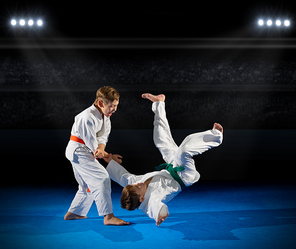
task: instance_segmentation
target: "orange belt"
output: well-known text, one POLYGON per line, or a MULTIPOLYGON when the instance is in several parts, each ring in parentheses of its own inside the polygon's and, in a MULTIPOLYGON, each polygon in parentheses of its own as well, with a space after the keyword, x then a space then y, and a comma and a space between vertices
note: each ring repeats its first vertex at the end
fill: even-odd
MULTIPOLYGON (((72 135, 70 136, 70 140, 80 143, 85 145, 84 141, 82 139, 72 135)), ((90 188, 87 188, 87 192, 89 193, 92 192, 88 189, 90 188)))
POLYGON ((70 140, 83 144, 85 144, 83 140, 82 139, 72 135, 70 136, 70 140))

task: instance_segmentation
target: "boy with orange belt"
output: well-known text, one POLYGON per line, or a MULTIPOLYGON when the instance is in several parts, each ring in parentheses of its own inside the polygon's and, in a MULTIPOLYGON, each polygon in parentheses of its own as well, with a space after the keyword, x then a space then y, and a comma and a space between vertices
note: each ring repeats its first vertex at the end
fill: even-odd
POLYGON ((65 220, 82 219, 87 218, 86 216, 94 200, 95 201, 99 216, 104 216, 104 225, 127 225, 128 223, 114 216, 111 198, 111 183, 109 175, 105 168, 98 162, 97 158, 106 158, 109 154, 104 150, 111 130, 111 125, 110 118, 117 109, 120 95, 114 88, 107 86, 99 89, 96 94, 96 99, 93 105, 81 112, 75 117, 75 121, 72 127, 70 140, 66 149, 66 157, 71 162, 75 177, 79 185, 79 188, 73 200, 69 209, 64 218, 65 220))

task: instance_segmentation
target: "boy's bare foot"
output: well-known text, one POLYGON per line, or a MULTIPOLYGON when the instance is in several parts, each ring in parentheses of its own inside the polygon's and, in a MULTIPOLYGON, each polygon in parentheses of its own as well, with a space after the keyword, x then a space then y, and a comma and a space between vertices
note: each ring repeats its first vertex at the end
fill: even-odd
POLYGON ((64 220, 72 220, 79 219, 83 219, 87 218, 87 216, 83 216, 77 215, 73 213, 69 212, 68 211, 64 217, 64 220))
POLYGON ((130 223, 129 222, 125 222, 125 221, 114 216, 113 212, 112 214, 105 215, 104 218, 104 225, 115 225, 119 226, 126 225, 130 225, 130 223))
POLYGON ((165 100, 165 96, 166 95, 162 94, 155 96, 157 95, 153 95, 149 93, 144 93, 143 95, 142 93, 142 98, 147 99, 148 99, 153 102, 161 101, 164 102, 165 100))
POLYGON ((218 123, 214 123, 213 129, 217 129, 218 130, 223 134, 223 127, 218 123))

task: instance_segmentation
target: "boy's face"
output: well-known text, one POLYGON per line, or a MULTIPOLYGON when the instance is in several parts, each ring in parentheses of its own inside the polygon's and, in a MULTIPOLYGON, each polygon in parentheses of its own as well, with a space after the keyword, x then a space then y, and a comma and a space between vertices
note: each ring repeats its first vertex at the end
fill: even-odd
POLYGON ((133 186, 133 189, 140 197, 139 201, 142 202, 143 202, 147 187, 148 186, 144 183, 139 183, 131 185, 133 186))
POLYGON ((99 101, 99 103, 98 103, 101 110, 106 117, 111 117, 114 112, 115 114, 115 112, 117 109, 119 102, 118 100, 114 100, 113 102, 111 101, 109 101, 105 103, 103 101, 99 101))

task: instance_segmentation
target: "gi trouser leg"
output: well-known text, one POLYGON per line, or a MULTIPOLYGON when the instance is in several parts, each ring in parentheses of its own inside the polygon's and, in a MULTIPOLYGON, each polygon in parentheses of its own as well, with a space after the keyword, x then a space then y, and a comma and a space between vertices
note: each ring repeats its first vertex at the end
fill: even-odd
POLYGON ((175 143, 172 137, 165 110, 165 102, 153 102, 152 109, 155 114, 154 123, 154 142, 156 146, 162 154, 163 158, 167 163, 171 163, 174 167, 182 165, 186 169, 178 173, 180 177, 186 186, 190 186, 191 185, 199 180, 200 176, 195 167, 195 163, 192 157, 196 155, 201 154, 206 151, 221 144, 223 137, 221 132, 215 129, 197 133, 192 134, 186 137, 183 141, 179 147, 175 143))
POLYGON ((167 118, 166 119, 165 103, 160 101, 161 102, 154 102, 152 105, 152 110, 155 114, 154 119, 154 127, 153 138, 155 145, 159 150, 165 162, 168 163, 172 164, 176 153, 178 149, 178 147, 175 142, 172 136, 169 124, 167 118))
POLYGON ((100 216, 108 214, 113 213, 113 210, 111 196, 111 181, 108 173, 106 170, 96 159, 89 151, 83 148, 79 148, 75 150, 73 160, 71 161, 75 177, 79 185, 79 188, 74 198, 70 207, 69 212, 82 216, 86 216, 94 200, 97 207, 98 213, 100 216), (87 187, 90 189, 91 193, 87 193, 87 187))

